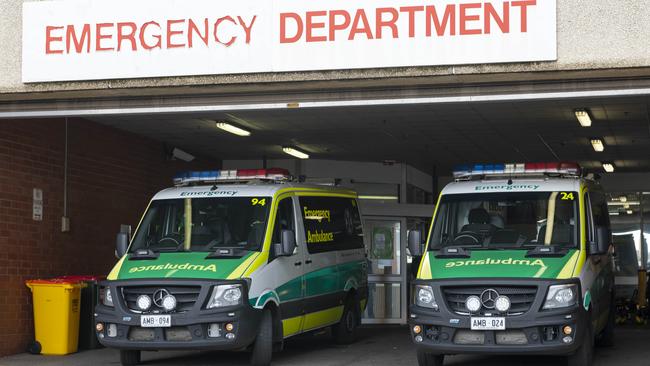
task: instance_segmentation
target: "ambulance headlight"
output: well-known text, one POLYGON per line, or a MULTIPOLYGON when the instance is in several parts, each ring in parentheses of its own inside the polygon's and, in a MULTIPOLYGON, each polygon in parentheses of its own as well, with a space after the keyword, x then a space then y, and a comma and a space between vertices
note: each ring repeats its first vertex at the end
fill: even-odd
POLYGON ((481 301, 479 297, 477 296, 471 296, 466 299, 466 303, 465 303, 467 310, 471 312, 471 313, 475 313, 479 311, 481 308, 481 301))
POLYGON ((500 296, 496 299, 495 304, 495 309, 502 313, 506 313, 511 307, 511 302, 509 298, 505 296, 500 296))
POLYGON ((242 302, 242 285, 219 285, 214 287, 210 296, 208 303, 206 307, 208 309, 240 305, 242 302))
POLYGON ((100 290, 100 299, 102 304, 106 306, 113 307, 114 305, 112 297, 111 289, 109 287, 105 287, 100 290))
POLYGON ((545 303, 543 309, 553 309, 571 307, 577 304, 578 297, 578 286, 575 284, 566 284, 564 285, 556 285, 550 286, 547 295, 545 303))
POLYGON ((415 293, 415 304, 420 307, 432 309, 438 311, 438 305, 435 298, 433 290, 431 286, 420 285, 416 285, 414 293, 415 293))

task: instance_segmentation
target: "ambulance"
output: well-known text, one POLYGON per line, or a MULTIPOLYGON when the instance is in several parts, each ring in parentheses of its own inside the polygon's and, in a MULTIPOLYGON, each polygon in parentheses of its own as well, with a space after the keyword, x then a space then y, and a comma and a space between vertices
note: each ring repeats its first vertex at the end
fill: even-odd
POLYGON ((100 300, 95 311, 96 335, 104 346, 119 349, 122 365, 140 364, 142 351, 190 349, 195 350, 247 350, 251 352, 251 366, 265 366, 270 364, 273 352, 281 350, 285 339, 300 334, 330 327, 335 342, 352 343, 368 298, 367 268, 361 219, 355 192, 335 187, 303 184, 292 180, 287 171, 280 169, 190 172, 175 177, 175 187, 163 190, 153 197, 131 239, 127 233, 118 234, 116 252, 120 260, 100 287, 100 300))
POLYGON ((606 197, 597 181, 582 174, 582 169, 575 163, 529 163, 525 164, 479 164, 459 167, 454 171, 455 181, 444 188, 439 198, 426 245, 422 245, 421 232, 409 232, 409 249, 412 254, 422 256, 417 278, 413 283, 409 322, 420 366, 443 366, 445 355, 466 354, 486 354, 556 355, 565 358, 569 366, 588 366, 592 364, 594 345, 611 346, 614 340, 615 311, 611 229, 606 197))

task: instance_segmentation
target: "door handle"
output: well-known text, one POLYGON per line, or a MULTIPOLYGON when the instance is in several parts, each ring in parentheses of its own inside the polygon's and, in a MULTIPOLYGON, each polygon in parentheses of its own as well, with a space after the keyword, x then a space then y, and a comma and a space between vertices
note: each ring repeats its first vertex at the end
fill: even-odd
POLYGON ((297 266, 301 266, 302 264, 302 262, 295 262, 294 265, 297 266))
POLYGON ((307 260, 306 259, 305 264, 311 264, 314 262, 311 260, 307 260))

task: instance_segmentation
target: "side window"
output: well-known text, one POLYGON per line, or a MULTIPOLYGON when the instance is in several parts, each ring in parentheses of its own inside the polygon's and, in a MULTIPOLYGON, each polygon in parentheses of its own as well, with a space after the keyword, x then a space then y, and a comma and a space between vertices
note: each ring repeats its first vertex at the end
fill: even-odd
POLYGON ((597 192, 592 192, 590 195, 592 209, 594 221, 594 225, 597 227, 609 227, 610 224, 606 198, 604 194, 597 192))
POLYGON ((595 231, 597 227, 609 227, 610 223, 606 199, 605 195, 599 192, 589 192, 589 199, 590 207, 593 219, 589 228, 589 240, 592 241, 595 239, 595 231))
POLYGON ((311 254, 342 250, 360 249, 364 247, 361 220, 356 200, 348 198, 328 197, 300 197, 300 207, 303 218, 306 241, 308 250, 311 254))
POLYGON ((295 232, 295 226, 294 213, 293 206, 291 198, 286 198, 279 201, 275 221, 272 242, 273 244, 280 243, 281 239, 281 232, 284 230, 291 230, 295 232))

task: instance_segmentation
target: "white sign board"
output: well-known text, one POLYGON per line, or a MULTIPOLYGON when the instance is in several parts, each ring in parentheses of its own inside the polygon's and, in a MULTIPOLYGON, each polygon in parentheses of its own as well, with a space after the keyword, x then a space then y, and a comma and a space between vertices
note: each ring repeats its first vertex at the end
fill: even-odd
POLYGON ((36 221, 42 221, 43 219, 43 193, 42 189, 34 188, 33 191, 33 220, 36 221))
POLYGON ((326 0, 316 1, 294 0, 247 0, 231 1, 209 0, 59 0, 24 2, 23 7, 23 82, 32 82, 275 72, 497 63, 544 61, 556 60, 556 0, 326 0))

